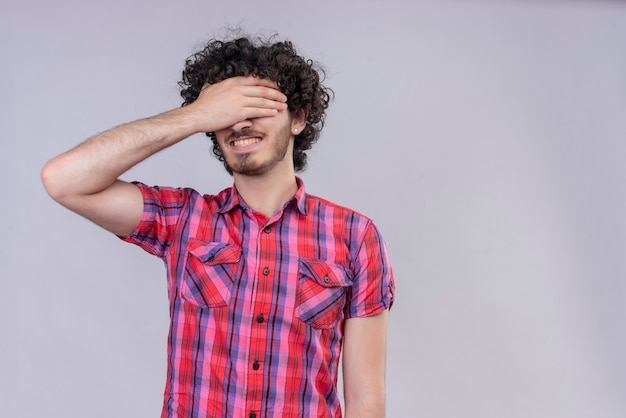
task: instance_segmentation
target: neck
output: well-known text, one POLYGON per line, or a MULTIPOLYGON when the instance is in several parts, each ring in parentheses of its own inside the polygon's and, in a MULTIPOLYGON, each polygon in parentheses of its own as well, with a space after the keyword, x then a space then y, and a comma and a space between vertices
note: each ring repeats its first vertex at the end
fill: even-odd
POLYGON ((262 213, 269 219, 277 213, 289 199, 293 197, 297 190, 297 185, 293 168, 286 172, 279 172, 273 171, 260 176, 251 176, 239 175, 235 173, 234 177, 237 190, 248 206, 255 211, 262 213))

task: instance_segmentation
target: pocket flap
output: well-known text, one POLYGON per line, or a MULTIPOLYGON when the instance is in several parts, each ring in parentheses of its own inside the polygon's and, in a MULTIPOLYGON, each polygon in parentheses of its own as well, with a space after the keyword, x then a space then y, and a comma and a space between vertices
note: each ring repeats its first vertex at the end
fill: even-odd
POLYGON ((214 265, 228 263, 235 263, 239 261, 241 256, 241 249, 233 244, 225 244, 221 242, 212 242, 208 243, 198 240, 190 240, 187 246, 187 250, 202 262, 208 265, 214 265))
POLYGON ((241 249, 230 243, 216 242, 206 242, 194 239, 189 241, 187 247, 188 255, 180 286, 182 298, 186 301, 203 308, 218 308, 228 306, 230 299, 232 286, 238 274, 241 255, 241 249))
POLYGON ((324 287, 346 287, 351 285, 352 283, 348 277, 345 268, 338 264, 330 263, 321 260, 307 259, 301 259, 299 261, 300 272, 301 274, 312 278, 319 284, 324 287))

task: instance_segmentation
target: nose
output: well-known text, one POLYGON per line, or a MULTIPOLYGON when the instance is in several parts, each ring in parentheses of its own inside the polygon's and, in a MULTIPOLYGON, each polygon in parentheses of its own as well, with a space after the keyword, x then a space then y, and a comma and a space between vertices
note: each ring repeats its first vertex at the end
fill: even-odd
POLYGON ((230 127, 231 130, 235 132, 240 132, 252 126, 252 122, 247 119, 242 121, 238 122, 230 127))

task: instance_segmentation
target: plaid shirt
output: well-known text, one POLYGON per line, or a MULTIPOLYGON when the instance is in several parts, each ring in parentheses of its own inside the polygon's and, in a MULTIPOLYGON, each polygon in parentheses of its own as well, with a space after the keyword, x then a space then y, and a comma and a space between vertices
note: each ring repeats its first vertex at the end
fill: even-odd
POLYGON ((393 304, 394 281, 381 234, 370 220, 355 212, 305 193, 302 181, 298 179, 298 191, 271 220, 248 208, 233 186, 214 196, 202 195, 191 189, 150 187, 136 183, 143 193, 144 210, 141 222, 133 234, 124 239, 163 259, 167 270, 171 322, 169 331, 167 379, 162 417, 236 417, 247 418, 300 417, 341 417, 341 410, 337 385, 338 368, 345 318, 376 315, 393 304))

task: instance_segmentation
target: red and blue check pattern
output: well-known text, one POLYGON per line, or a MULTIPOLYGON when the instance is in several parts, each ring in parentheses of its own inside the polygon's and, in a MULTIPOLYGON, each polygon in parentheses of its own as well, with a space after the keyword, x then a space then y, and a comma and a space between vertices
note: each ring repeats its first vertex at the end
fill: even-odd
POLYGON ((214 196, 202 195, 191 189, 150 187, 137 183, 144 196, 144 212, 139 227, 126 240, 163 259, 166 264, 171 323, 169 333, 167 379, 162 417, 244 417, 248 418, 307 417, 341 417, 337 380, 344 321, 349 318, 374 315, 391 307, 395 285, 382 237, 371 220, 355 212, 306 193, 301 180, 297 179, 299 188, 294 198, 285 204, 283 210, 270 219, 247 208, 233 186, 214 196))

